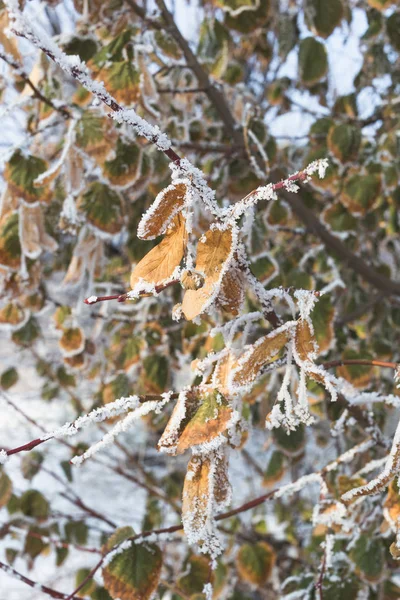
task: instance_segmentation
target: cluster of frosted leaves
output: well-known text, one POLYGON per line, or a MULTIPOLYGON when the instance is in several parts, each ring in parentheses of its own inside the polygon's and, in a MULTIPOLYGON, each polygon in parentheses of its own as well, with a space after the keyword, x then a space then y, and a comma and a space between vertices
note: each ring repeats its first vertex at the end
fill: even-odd
MULTIPOLYGON (((259 310, 256 296, 239 265, 234 229, 212 227, 208 215, 192 205, 190 181, 179 178, 170 183, 166 161, 132 136, 127 128, 114 129, 105 113, 84 90, 75 87, 70 102, 45 62, 39 62, 30 75, 50 98, 79 108, 72 128, 58 124, 56 143, 31 145, 27 151, 16 151, 6 166, 7 189, 1 201, 0 262, 7 292, 0 311, 0 325, 10 330, 14 343, 28 348, 41 338, 41 310, 49 304, 40 283, 54 271, 62 276, 67 291, 111 281, 118 290, 127 288, 133 261, 132 287, 148 282, 148 293, 177 279, 183 287, 171 288, 139 317, 133 303, 125 313, 116 311, 103 326, 110 344, 97 344, 92 328, 83 326, 67 296, 53 316, 59 350, 56 361, 38 360, 37 369, 46 382, 41 395, 50 402, 70 390, 80 411, 75 391, 83 375, 93 382, 95 407, 135 392, 157 394, 173 388, 182 353, 194 360, 202 381, 181 394, 170 415, 148 417, 148 426, 160 438, 159 449, 167 454, 193 453, 184 482, 185 528, 192 541, 208 551, 220 548, 211 519, 230 497, 226 476, 227 447, 244 444, 247 435, 243 423, 282 425, 272 429, 263 485, 269 488, 281 481, 309 455, 327 451, 326 420, 342 422, 339 403, 326 404, 327 375, 315 370, 316 354, 334 358, 381 357, 391 360, 400 311, 383 306, 334 331, 334 320, 369 301, 369 290, 348 276, 350 293, 340 294, 340 287, 320 298, 308 318, 293 318, 274 332, 261 313, 246 330, 220 330, 211 337, 208 326, 221 326, 215 308, 222 309, 224 324, 243 306, 246 313, 259 310), (294 358, 290 382, 291 405, 271 364, 284 366, 290 352, 294 358), (173 303, 182 304, 175 311, 183 316, 177 335, 170 317, 173 303), (121 248, 120 238, 129 257, 113 254, 121 248), (304 428, 311 415, 315 422, 312 428, 304 428), (138 221, 156 196, 153 207, 138 221), (222 486, 215 489, 215 472, 222 486), (86 369, 77 378, 76 369, 86 369)), ((220 198, 238 200, 260 183, 260 171, 279 165, 283 175, 319 157, 331 157, 326 179, 313 181, 311 190, 302 192, 308 206, 356 252, 372 251, 376 268, 395 278, 396 266, 390 241, 400 232, 397 205, 399 199, 395 104, 383 106, 385 122, 372 139, 362 133, 358 113, 358 93, 387 71, 393 55, 399 52, 399 16, 394 3, 386 0, 368 0, 368 29, 364 36, 364 62, 355 83, 355 92, 328 104, 329 67, 327 38, 350 18, 345 2, 304 2, 308 34, 299 36, 298 11, 282 2, 277 12, 269 1, 212 0, 218 17, 202 24, 198 52, 213 78, 221 82, 237 120, 246 123, 246 136, 256 162, 235 155, 221 162, 210 149, 202 163, 220 198), (275 79, 268 83, 265 96, 278 115, 288 110, 292 91, 304 90, 332 108, 330 116, 315 120, 305 150, 279 150, 257 111, 246 117, 246 102, 254 98, 252 83, 241 93, 249 58, 256 56, 260 69, 269 66, 276 49, 283 60, 292 50, 299 56, 297 77, 275 79), (380 254, 378 231, 389 240, 384 254, 380 254)), ((181 89, 198 86, 191 69, 168 69, 184 58, 168 32, 152 32, 153 52, 135 50, 136 40, 143 49, 141 33, 124 14, 121 2, 75 1, 77 11, 89 10, 89 19, 65 43, 66 52, 80 55, 121 102, 134 105, 142 115, 159 122, 175 141, 198 143, 226 143, 226 137, 204 94, 157 94, 157 87, 181 89), (157 63, 161 73, 154 78, 148 67, 157 63)), ((321 541, 335 532, 334 559, 323 580, 324 597, 347 598, 372 594, 371 586, 380 584, 385 598, 399 598, 399 590, 384 574, 395 567, 386 550, 397 533, 398 485, 390 483, 382 518, 382 495, 349 504, 346 520, 340 505, 343 493, 366 484, 369 474, 351 477, 335 471, 327 475, 328 495, 317 517, 306 551, 299 547, 299 516, 290 500, 274 501, 274 518, 285 530, 285 539, 311 570, 291 565, 284 592, 313 596, 321 541)), ((240 234, 255 275, 268 290, 279 286, 321 290, 337 276, 324 250, 305 237, 283 198, 256 208, 240 234)), ((84 591, 93 598, 150 597, 159 582, 162 562, 156 544, 138 543, 122 551, 103 569, 106 589, 94 583, 84 591)), ((215 597, 246 597, 228 586, 232 577, 251 587, 270 583, 274 567, 286 569, 276 555, 273 542, 252 541, 232 550, 212 574, 215 597)), ((67 523, 65 530, 47 518, 49 500, 34 488, 24 493, 14 490, 4 467, 0 477, 0 504, 32 533, 86 545, 89 531, 84 521, 67 523)), ((182 597, 201 594, 210 577, 208 557, 189 553, 179 565, 175 588, 182 597)), ((343 366, 336 372, 361 391, 375 390, 378 372, 371 366, 343 366)), ((53 109, 32 99, 26 112, 44 127, 60 118, 53 109)), ((24 550, 29 564, 52 548, 46 539, 27 535, 24 550)), ((178 466, 162 483, 177 502, 181 495, 183 472, 178 466)), ((30 482, 40 470, 43 454, 32 451, 23 462, 24 475, 30 482)), ((143 530, 163 525, 160 505, 148 503, 143 530)), ((349 420, 344 427, 345 443, 358 443, 366 433, 349 420)), ((19 369, 11 368, 0 374, 4 391, 17 383, 19 369)), ((315 499, 300 499, 301 523, 309 523, 315 499)), ((394 414, 379 401, 372 408, 382 424, 394 414)), ((19 50, 1 31, 0 38, 7 51, 20 60, 19 50)), ((264 538, 269 525, 260 511, 254 530, 264 538)), ((59 547, 53 552, 60 567, 70 551, 59 547)), ((111 541, 109 548, 132 534, 132 530, 111 541)), ((11 544, 6 553, 11 565, 16 556, 11 544)), ((365 461, 376 459, 379 451, 370 449, 365 461)), ((77 584, 84 579, 90 569, 77 572, 77 584)), ((68 461, 63 466, 67 477, 73 477, 68 461)), ((398 545, 392 542, 391 553, 398 558, 398 545)), ((392 382, 384 381, 382 390, 390 392, 392 382)))

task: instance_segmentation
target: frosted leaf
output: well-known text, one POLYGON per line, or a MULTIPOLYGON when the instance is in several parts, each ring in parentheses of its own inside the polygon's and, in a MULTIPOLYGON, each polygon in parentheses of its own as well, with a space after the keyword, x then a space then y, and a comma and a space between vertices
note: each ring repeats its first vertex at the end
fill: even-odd
POLYGON ((183 208, 185 201, 188 185, 187 180, 177 179, 169 186, 160 192, 153 203, 141 219, 138 226, 138 237, 142 239, 153 239, 165 232, 178 212, 183 208))

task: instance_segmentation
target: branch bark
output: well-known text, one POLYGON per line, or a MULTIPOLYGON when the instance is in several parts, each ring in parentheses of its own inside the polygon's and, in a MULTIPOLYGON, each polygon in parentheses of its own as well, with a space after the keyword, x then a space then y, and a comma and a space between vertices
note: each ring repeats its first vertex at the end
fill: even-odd
POLYGON ((313 212, 305 204, 301 198, 301 194, 295 194, 288 192, 283 189, 282 192, 284 198, 288 203, 297 217, 303 222, 309 232, 314 234, 323 242, 327 249, 331 251, 348 267, 373 286, 389 295, 400 295, 400 282, 394 281, 377 271, 360 257, 347 248, 345 244, 328 230, 313 212))
POLYGON ((178 44, 182 51, 189 67, 191 67, 197 78, 199 83, 199 87, 205 92, 214 106, 225 126, 226 131, 236 144, 243 146, 243 136, 242 131, 238 128, 223 92, 218 89, 213 83, 193 52, 185 38, 183 37, 165 3, 164 0, 156 0, 156 3, 167 26, 169 32, 178 44))

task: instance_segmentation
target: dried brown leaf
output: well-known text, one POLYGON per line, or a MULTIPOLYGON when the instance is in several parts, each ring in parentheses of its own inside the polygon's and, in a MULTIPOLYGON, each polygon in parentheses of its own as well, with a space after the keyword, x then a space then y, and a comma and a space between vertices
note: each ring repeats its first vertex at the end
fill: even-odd
POLYGON ((255 380, 264 366, 272 361, 281 351, 287 343, 290 337, 288 328, 284 330, 277 330, 273 331, 265 337, 261 338, 252 346, 239 358, 238 363, 232 378, 232 386, 246 386, 255 380))
POLYGON ((221 272, 230 256, 233 241, 232 232, 230 229, 222 231, 218 229, 214 229, 208 231, 205 235, 205 240, 198 243, 197 255, 196 270, 205 274, 205 282, 203 287, 197 290, 186 290, 182 304, 182 310, 187 320, 192 320, 204 311, 212 300, 216 292, 215 288, 221 276, 221 272))
POLYGON ((217 299, 218 305, 224 310, 236 316, 238 315, 244 300, 245 291, 244 282, 244 275, 242 271, 236 267, 232 267, 224 276, 221 285, 220 292, 217 299))
POLYGON ((183 488, 182 511, 182 517, 189 520, 191 525, 191 529, 198 531, 204 528, 207 518, 207 510, 210 499, 210 472, 211 464, 209 458, 202 458, 198 456, 193 456, 189 462, 183 488))
POLYGON ((155 200, 147 212, 143 216, 138 227, 138 237, 142 239, 152 239, 164 233, 175 215, 181 210, 184 204, 185 197, 187 190, 187 185, 182 182, 174 183, 163 190, 158 194, 155 200))
POLYGON ((177 215, 174 220, 164 239, 146 255, 138 264, 132 273, 130 282, 132 289, 142 278, 145 282, 157 285, 161 285, 170 279, 175 269, 181 263, 187 243, 187 234, 185 225, 185 221, 181 215, 177 215))

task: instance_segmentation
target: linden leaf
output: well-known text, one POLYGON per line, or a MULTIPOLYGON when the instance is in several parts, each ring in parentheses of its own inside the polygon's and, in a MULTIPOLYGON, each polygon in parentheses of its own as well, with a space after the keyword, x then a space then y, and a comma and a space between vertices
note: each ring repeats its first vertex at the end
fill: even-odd
POLYGON ((182 507, 182 518, 185 528, 191 531, 199 532, 205 527, 208 516, 208 508, 210 500, 210 472, 211 464, 209 458, 202 458, 199 456, 193 456, 189 462, 183 488, 182 507))
POLYGON ((176 181, 160 192, 147 212, 143 216, 138 226, 138 237, 142 239, 153 239, 160 235, 164 234, 173 218, 183 207, 187 190, 187 186, 185 182, 180 182, 176 181))
MULTIPOLYGON (((337 375, 344 378, 354 386, 361 389, 365 388, 370 385, 374 369, 374 367, 370 365, 348 365, 344 364, 337 368, 337 375)), ((359 358, 359 355, 357 351, 352 349, 347 349, 342 354, 342 359, 344 360, 348 359, 352 360, 359 358)), ((364 355, 365 358, 372 358, 371 355, 364 355)))
POLYGON ((89 155, 94 157, 99 161, 103 161, 114 146, 114 139, 115 133, 109 132, 109 124, 106 118, 99 112, 95 112, 87 110, 79 121, 76 128, 76 145, 81 148, 89 155))
POLYGON ((337 26, 339 26, 344 14, 344 8, 341 0, 329 0, 329 2, 325 2, 324 0, 307 0, 305 7, 305 17, 311 29, 315 34, 325 38, 329 37, 337 26))
POLYGON ((118 102, 128 105, 132 104, 138 101, 140 97, 140 74, 131 61, 113 62, 110 67, 101 69, 100 73, 98 74, 97 79, 103 80, 106 87, 118 102))
POLYGON ((295 344, 296 350, 299 356, 301 361, 305 362, 309 361, 313 362, 317 347, 316 341, 312 330, 309 323, 306 319, 299 319, 296 326, 295 335, 295 344))
POLYGON ((326 294, 316 303, 311 315, 316 341, 318 345, 318 354, 322 354, 330 349, 334 339, 334 325, 335 309, 331 301, 330 295, 326 294))
POLYGON ((39 201, 48 203, 51 199, 51 190, 45 187, 36 187, 34 183, 37 177, 47 170, 48 166, 46 162, 40 158, 35 156, 24 156, 18 149, 12 156, 8 162, 5 171, 5 177, 9 184, 9 188, 14 196, 23 198, 28 203, 35 203, 39 201))
POLYGON ((208 395, 203 398, 199 407, 184 429, 180 437, 177 447, 177 454, 183 453, 187 449, 193 446, 211 441, 221 433, 226 430, 227 425, 231 417, 232 410, 225 398, 215 390, 213 393, 208 395))
POLYGON ((151 598, 158 585, 161 573, 162 565, 162 554, 160 549, 155 544, 136 544, 132 543, 130 547, 115 555, 109 564, 104 568, 102 573, 105 587, 113 599, 126 600, 147 600, 151 598))
POLYGON ((23 310, 18 304, 14 303, 7 303, 4 307, 0 309, 0 324, 18 325, 18 324, 22 323, 25 317, 25 314, 23 310))
POLYGON ((378 200, 381 192, 382 185, 381 178, 378 174, 362 175, 357 174, 352 176, 345 181, 343 192, 340 198, 341 201, 353 215, 365 215, 368 211, 372 209, 375 204, 378 200))
POLYGON ((196 290, 186 290, 182 304, 182 310, 187 320, 191 320, 205 311, 218 294, 219 290, 218 287, 221 277, 221 273, 229 260, 231 252, 233 239, 231 229, 222 230, 214 229, 208 231, 198 245, 197 253, 196 272, 204 273, 205 279, 204 286, 196 290))
POLYGON ((11 497, 12 493, 12 483, 10 479, 6 473, 2 470, 0 470, 0 508, 6 505, 11 497))
POLYGON ((177 584, 179 591, 185 594, 185 597, 191 597, 195 594, 201 594, 205 584, 209 581, 210 569, 209 559, 203 555, 190 555, 184 564, 183 569, 184 574, 178 579, 177 584))
POLYGON ((40 205, 29 206, 22 203, 20 214, 20 226, 21 236, 20 241, 23 252, 28 258, 37 259, 44 249, 54 253, 58 246, 56 241, 46 232, 44 222, 42 210, 40 205))
POLYGON ((35 518, 39 520, 42 520, 47 518, 49 514, 50 508, 49 504, 47 500, 39 491, 33 489, 29 489, 23 494, 20 499, 20 509, 22 513, 26 516, 35 518))
POLYGON ((122 204, 120 195, 105 184, 97 181, 92 183, 87 189, 81 197, 78 204, 79 208, 85 212, 87 220, 90 224, 105 233, 114 234, 121 230, 123 223, 123 219, 121 213, 122 204))
POLYGON ((263 483, 262 481, 263 486, 268 487, 276 484, 283 476, 286 471, 285 464, 285 456, 282 452, 278 451, 274 451, 272 454, 267 466, 267 468, 264 474, 263 483))
POLYGON ((132 272, 130 283, 132 288, 142 279, 147 283, 157 285, 161 285, 170 279, 175 269, 181 263, 187 243, 187 235, 184 218, 177 214, 171 226, 168 230, 164 239, 148 253, 144 257, 137 265, 132 272))
POLYGON ((21 255, 21 248, 19 236, 19 218, 18 213, 8 213, 0 220, 0 264, 13 269, 18 269, 20 265, 21 255))
POLYGON ((77 328, 71 328, 65 329, 61 338, 59 341, 59 345, 62 351, 64 356, 69 357, 73 356, 82 352, 84 348, 85 343, 85 339, 83 331, 81 328, 75 327, 77 328))
POLYGON ((258 542, 254 544, 245 544, 240 547, 236 561, 237 570, 241 578, 252 585, 261 586, 265 584, 271 576, 276 559, 276 555, 272 547, 267 542, 258 542))
POLYGON ((391 524, 396 524, 400 516, 400 499, 399 486, 396 480, 394 478, 389 485, 388 490, 388 494, 384 503, 384 513, 385 518, 391 522, 391 524))
POLYGON ((329 150, 340 162, 345 163, 356 157, 358 153, 361 141, 361 133, 360 129, 352 125, 346 124, 339 125, 335 125, 330 129, 327 141, 329 150))
POLYGON ((300 77, 304 84, 308 86, 312 86, 326 76, 328 69, 328 61, 326 48, 323 44, 312 37, 301 39, 299 53, 299 65, 300 77))
POLYGON ((258 376, 265 365, 273 361, 286 345, 289 340, 289 329, 278 329, 259 339, 254 345, 250 346, 242 356, 238 360, 237 365, 233 372, 232 379, 232 385, 235 387, 246 386, 254 381, 258 376))
POLYGON ((105 175, 113 186, 117 186, 121 188, 128 187, 136 181, 140 173, 140 164, 141 154, 140 147, 134 143, 124 143, 120 137, 118 139, 115 151, 115 157, 111 160, 105 161, 104 166, 104 173, 105 175))
POLYGON ((356 567, 355 572, 362 580, 371 583, 376 583, 381 580, 385 567, 384 549, 381 540, 366 533, 362 533, 359 537, 350 551, 350 557, 355 564, 356 567))
MULTIPOLYGON (((17 40, 15 36, 9 37, 5 34, 6 29, 10 26, 8 13, 6 9, 0 10, 0 44, 4 49, 5 53, 12 55, 13 58, 22 63, 20 54, 18 49, 17 40)), ((3 2, 1 6, 4 6, 3 2)))
POLYGON ((245 292, 244 281, 244 275, 242 271, 235 267, 233 267, 223 276, 219 294, 217 298, 217 304, 224 310, 236 316, 237 316, 244 301, 245 292))
POLYGON ((193 393, 187 393, 180 396, 158 445, 160 449, 173 454, 180 454, 192 446, 208 442, 212 440, 225 431, 232 414, 232 410, 227 401, 216 389, 211 393, 204 396, 198 396, 193 393))

